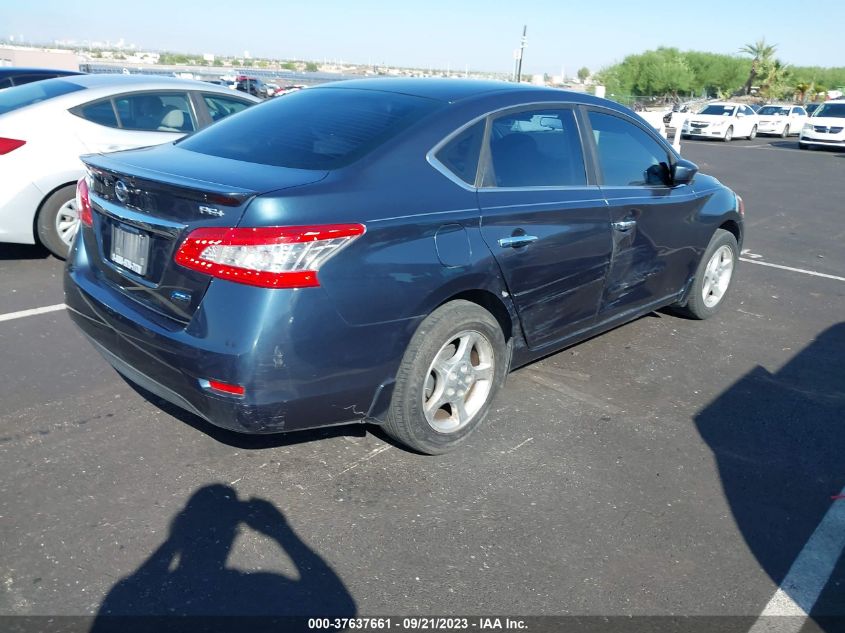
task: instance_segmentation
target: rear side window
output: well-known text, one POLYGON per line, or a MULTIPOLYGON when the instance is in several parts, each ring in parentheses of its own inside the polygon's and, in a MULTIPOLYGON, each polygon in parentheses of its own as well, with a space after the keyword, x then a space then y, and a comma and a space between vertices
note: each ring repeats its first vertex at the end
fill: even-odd
POLYGON ((60 96, 84 89, 83 86, 60 79, 39 81, 21 86, 17 86, 0 92, 0 115, 60 96))
POLYGON ((535 187, 586 186, 586 176, 580 139, 573 112, 569 109, 544 109, 515 112, 504 115, 493 121, 490 137, 490 159, 485 171, 484 186, 507 187, 535 187))
POLYGON ((235 113, 242 111, 252 104, 240 100, 218 95, 204 94, 202 96, 212 121, 217 121, 235 113))
POLYGON ((609 186, 656 186, 665 185, 665 176, 668 172, 669 157, 667 151, 654 138, 637 126, 617 116, 590 111, 589 118, 595 140, 599 162, 603 173, 603 184, 609 186))
POLYGON ((106 100, 88 104, 71 111, 87 120, 97 124, 115 128, 119 127, 118 123, 111 100, 106 100))
POLYGON ((187 93, 161 92, 163 93, 146 93, 127 95, 116 98, 115 102, 122 128, 139 131, 190 132, 195 130, 187 93))
POLYGON ((253 163, 304 169, 334 169, 350 164, 400 133, 440 106, 441 102, 414 96, 377 91, 336 88, 315 88, 301 91, 248 109, 234 117, 228 118, 180 142, 180 147, 200 153, 253 163))
POLYGON ((439 162, 460 179, 471 185, 475 184, 479 155, 484 133, 485 123, 483 119, 459 134, 439 150, 435 156, 439 162))

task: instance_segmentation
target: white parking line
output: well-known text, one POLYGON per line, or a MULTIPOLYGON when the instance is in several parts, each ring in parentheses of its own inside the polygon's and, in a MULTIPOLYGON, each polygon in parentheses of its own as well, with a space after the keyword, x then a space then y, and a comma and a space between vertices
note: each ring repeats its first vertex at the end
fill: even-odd
POLYGON ((0 314, 0 322, 7 321, 56 311, 65 309, 65 304, 56 304, 54 305, 8 313, 4 314, 0 314))
POLYGON ((766 266, 809 275, 841 281, 845 281, 845 277, 842 277, 808 270, 770 263, 743 257, 739 257, 740 261, 759 265, 766 266))
POLYGON ((834 501, 822 520, 793 563, 782 583, 748 633, 796 633, 802 629, 806 618, 814 606, 835 568, 837 561, 845 548, 845 498, 834 501))

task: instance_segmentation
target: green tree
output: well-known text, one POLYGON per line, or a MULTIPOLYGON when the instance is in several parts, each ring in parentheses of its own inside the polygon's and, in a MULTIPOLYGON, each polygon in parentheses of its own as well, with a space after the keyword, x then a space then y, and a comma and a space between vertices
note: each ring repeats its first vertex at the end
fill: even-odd
POLYGON ((752 63, 748 78, 745 83, 743 89, 744 94, 748 95, 761 69, 771 61, 777 49, 776 45, 767 44, 764 37, 762 39, 752 44, 747 44, 740 48, 738 52, 752 56, 752 63))
POLYGON ((314 72, 318 71, 318 65, 314 62, 307 62, 305 65, 305 71, 310 72, 314 72))
POLYGON ((581 82, 585 82, 588 77, 590 76, 590 72, 589 68, 585 67, 581 67, 577 72, 577 76, 581 82))

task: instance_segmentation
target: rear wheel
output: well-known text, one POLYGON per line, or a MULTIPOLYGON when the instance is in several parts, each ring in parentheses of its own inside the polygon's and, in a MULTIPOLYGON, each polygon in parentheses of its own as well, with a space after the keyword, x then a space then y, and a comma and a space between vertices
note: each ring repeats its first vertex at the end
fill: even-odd
POLYGON ((396 440, 422 453, 440 454, 455 449, 482 423, 496 394, 504 381, 509 366, 509 350, 498 322, 488 311, 471 302, 456 300, 441 306, 420 324, 405 353, 397 377, 385 429, 396 440))
POLYGON ((718 229, 713 236, 698 267, 692 286, 686 306, 679 308, 680 312, 694 319, 706 319, 713 315, 720 309, 731 285, 739 255, 737 241, 733 234, 726 230, 718 229))
POLYGON ((76 185, 67 185, 53 192, 42 204, 36 220, 36 228, 40 242, 56 256, 62 259, 66 258, 73 239, 79 227, 79 217, 76 202, 76 185))
POLYGON ((732 140, 733 136, 733 128, 729 127, 726 132, 724 138, 723 137, 724 142, 729 142, 732 140))

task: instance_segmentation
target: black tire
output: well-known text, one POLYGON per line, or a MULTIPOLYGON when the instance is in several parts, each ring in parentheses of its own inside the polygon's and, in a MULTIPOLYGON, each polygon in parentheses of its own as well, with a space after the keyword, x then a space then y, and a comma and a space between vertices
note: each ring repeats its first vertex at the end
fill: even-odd
POLYGON ((69 251, 69 244, 62 240, 57 227, 57 217, 63 206, 76 198, 76 186, 72 184, 64 186, 56 190, 44 200, 40 208, 36 220, 36 228, 38 237, 41 243, 57 257, 64 260, 67 256, 69 251))
MULTIPOLYGON (((419 452, 432 455, 441 454, 454 449, 467 439, 482 423, 509 370, 510 351, 498 322, 492 314, 475 303, 463 300, 455 300, 438 308, 421 323, 408 345, 398 372, 390 407, 384 428, 389 435, 399 442, 419 452), (442 432, 430 424, 423 409, 425 391, 433 375, 431 369, 436 359, 456 336, 467 331, 478 333, 489 343, 493 361, 492 375, 486 400, 464 426, 450 432, 442 432)), ((477 387, 474 382, 464 393, 470 393, 477 387)))
POLYGON ((790 133, 790 128, 789 124, 786 124, 781 134, 781 138, 785 139, 789 137, 790 133))
POLYGON ((674 308, 679 312, 691 318, 701 320, 706 319, 716 314, 724 303, 732 285, 739 259, 739 251, 736 239, 732 233, 722 229, 718 229, 713 236, 698 266, 689 294, 686 305, 674 308), (715 305, 707 305, 703 295, 706 274, 708 265, 716 252, 725 246, 730 249, 733 259, 731 274, 727 287, 715 305))
POLYGON ((810 148, 810 146, 808 144, 799 142, 799 149, 804 150, 809 150, 810 148))
POLYGON ((722 140, 727 143, 731 141, 733 137, 733 129, 731 125, 726 131, 725 136, 722 140))
POLYGON ((750 132, 748 138, 749 140, 753 140, 757 135, 757 126, 755 125, 750 132))

